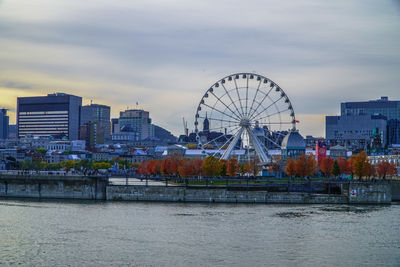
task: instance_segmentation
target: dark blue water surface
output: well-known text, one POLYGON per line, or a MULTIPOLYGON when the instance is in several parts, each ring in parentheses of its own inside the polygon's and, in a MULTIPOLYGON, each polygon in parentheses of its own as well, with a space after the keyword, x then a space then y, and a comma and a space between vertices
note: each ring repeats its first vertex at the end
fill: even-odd
POLYGON ((400 205, 381 206, 309 205, 252 205, 200 204, 109 202, 85 202, 6 200, 0 200, 0 265, 68 266, 117 266, 121 265, 156 266, 328 266, 336 265, 343 266, 375 265, 400 266, 400 205))

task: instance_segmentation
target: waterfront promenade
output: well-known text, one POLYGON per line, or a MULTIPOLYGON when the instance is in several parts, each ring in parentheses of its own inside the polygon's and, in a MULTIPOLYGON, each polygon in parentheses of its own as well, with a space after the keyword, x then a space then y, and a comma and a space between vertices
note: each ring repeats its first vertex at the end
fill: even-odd
POLYGON ((155 201, 178 202, 211 202, 234 203, 265 203, 320 204, 390 204, 392 200, 391 182, 381 180, 361 181, 311 181, 283 182, 261 179, 187 179, 175 178, 171 179, 159 178, 152 179, 146 178, 142 179, 134 178, 111 178, 103 176, 58 175, 26 173, 22 175, 0 174, 0 197, 14 197, 72 199, 78 199, 120 201, 155 201))

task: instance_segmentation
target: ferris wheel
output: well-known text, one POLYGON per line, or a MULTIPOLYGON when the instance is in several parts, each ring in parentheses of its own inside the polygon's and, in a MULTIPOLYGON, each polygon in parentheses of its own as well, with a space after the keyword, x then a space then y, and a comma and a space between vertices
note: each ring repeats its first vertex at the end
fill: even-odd
POLYGON ((261 163, 268 163, 270 159, 268 149, 280 148, 280 143, 289 129, 295 129, 296 122, 293 107, 286 93, 273 81, 261 75, 253 73, 237 73, 225 77, 214 83, 205 93, 201 99, 195 114, 195 129, 198 146, 205 153, 219 157, 226 160, 232 156, 239 155, 244 159, 257 156, 261 163))

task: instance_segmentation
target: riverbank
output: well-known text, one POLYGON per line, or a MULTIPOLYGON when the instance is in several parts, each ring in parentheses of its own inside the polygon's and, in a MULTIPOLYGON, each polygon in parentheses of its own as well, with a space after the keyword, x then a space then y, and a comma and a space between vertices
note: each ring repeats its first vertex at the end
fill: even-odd
POLYGON ((254 203, 277 204, 390 204, 392 200, 392 184, 388 181, 372 181, 336 183, 306 183, 302 185, 296 184, 266 184, 257 186, 249 185, 203 186, 194 186, 178 184, 163 184, 159 181, 140 184, 114 185, 105 177, 70 176, 16 175, 1 175, 0 180, 0 197, 7 198, 69 199, 120 201, 148 201, 171 202, 195 202, 218 203, 254 203))

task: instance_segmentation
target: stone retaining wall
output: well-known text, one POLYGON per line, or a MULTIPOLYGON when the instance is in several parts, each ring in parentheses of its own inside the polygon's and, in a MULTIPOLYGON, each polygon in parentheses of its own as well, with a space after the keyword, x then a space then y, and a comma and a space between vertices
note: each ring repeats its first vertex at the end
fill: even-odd
POLYGON ((344 204, 348 203, 348 197, 341 195, 329 195, 302 193, 279 193, 263 191, 231 191, 224 189, 200 189, 169 186, 170 187, 160 186, 150 186, 140 185, 120 186, 115 185, 106 187, 106 200, 113 200, 136 201, 194 202, 205 202, 228 203, 276 203, 299 204, 344 204))
POLYGON ((2 175, 0 178, 0 197, 13 197, 36 198, 61 199, 76 199, 99 200, 105 200, 105 189, 107 184, 106 180, 100 177, 86 177, 74 176, 70 177, 66 176, 9 176, 2 175))

